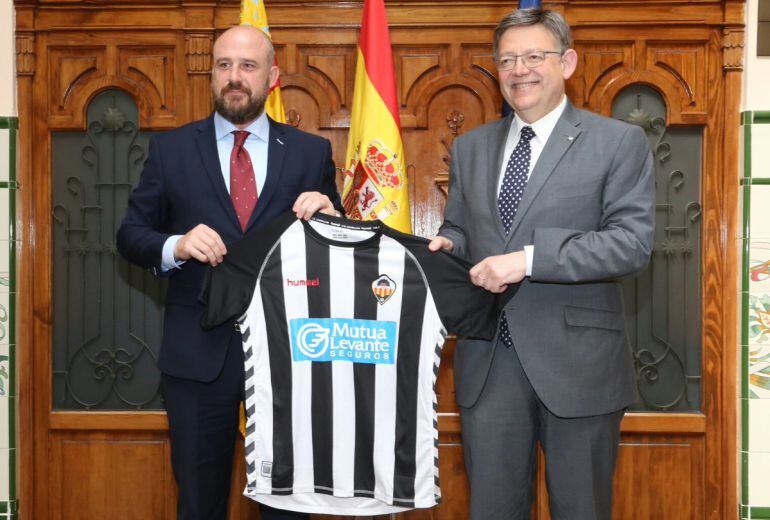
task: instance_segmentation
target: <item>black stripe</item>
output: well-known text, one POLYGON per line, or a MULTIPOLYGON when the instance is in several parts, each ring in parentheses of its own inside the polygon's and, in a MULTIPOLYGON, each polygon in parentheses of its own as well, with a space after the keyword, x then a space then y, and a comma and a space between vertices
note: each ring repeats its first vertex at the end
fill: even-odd
MULTIPOLYGON (((316 492, 325 493, 317 487, 333 488, 333 419, 332 367, 330 361, 322 362, 315 361, 311 363, 312 381, 312 391, 311 404, 314 482, 316 492)), ((329 247, 320 243, 306 235, 306 275, 308 280, 319 280, 320 286, 307 285, 308 316, 312 318, 330 318, 330 293, 335 289, 330 283, 329 247)))
MULTIPOLYGON (((356 425, 354 463, 354 490, 374 492, 375 486, 373 453, 374 447, 375 364, 361 363, 354 363, 355 427, 356 425)), ((354 296, 354 318, 376 320, 378 303, 372 289, 372 282, 379 277, 378 269, 379 241, 374 247, 354 250, 355 289, 354 296)), ((370 495, 355 493, 357 497, 370 495)))
POLYGON ((394 502, 398 499, 399 503, 415 499, 416 451, 416 432, 417 422, 419 363, 424 312, 427 293, 421 274, 410 256, 406 256, 405 260, 401 314, 401 324, 410 323, 409 327, 402 326, 399 331, 397 361, 396 404, 394 487, 394 502))
POLYGON ((283 277, 280 258, 280 246, 278 246, 268 260, 263 273, 261 294, 265 314, 266 334, 269 339, 268 345, 273 401, 273 455, 272 466, 272 487, 277 488, 292 488, 294 469, 292 424, 292 361, 286 317, 286 311, 284 298, 283 277))

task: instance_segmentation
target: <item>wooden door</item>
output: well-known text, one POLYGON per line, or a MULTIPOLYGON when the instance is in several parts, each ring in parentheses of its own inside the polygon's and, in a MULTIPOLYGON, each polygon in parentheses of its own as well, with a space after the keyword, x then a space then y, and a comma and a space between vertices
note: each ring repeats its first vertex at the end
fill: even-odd
MULTIPOLYGON (((238 20, 237 0, 157 0, 84 2, 79 0, 15 0, 20 129, 19 222, 23 243, 20 261, 19 326, 21 518, 175 518, 175 497, 165 415, 151 406, 116 409, 62 407, 56 399, 55 253, 54 155, 62 132, 88 132, 90 104, 105 90, 118 87, 136 101, 138 126, 147 132, 167 129, 210 114, 209 74, 213 36, 238 20)), ((686 406, 645 406, 625 418, 615 490, 615 518, 723 518, 736 512, 736 302, 737 288, 736 209, 738 178, 738 112, 741 80, 744 13, 742 0, 657 0, 641 3, 624 0, 555 0, 544 5, 562 11, 572 25, 581 66, 567 88, 574 104, 608 115, 630 86, 645 85, 657 92, 665 109, 666 128, 696 128, 700 135, 699 190, 699 303, 694 310, 698 335, 696 397, 686 406)), ((499 0, 431 1, 387 1, 416 235, 431 236, 438 228, 446 195, 451 142, 460 134, 499 117, 501 101, 490 46, 494 25, 516 2, 499 0)), ((268 0, 268 12, 281 70, 285 105, 290 123, 331 139, 338 166, 345 160, 361 2, 268 0)), ((439 380, 440 471, 444 501, 437 509, 395 515, 405 519, 436 518, 454 520, 466 517, 467 488, 462 459, 460 426, 453 394, 452 367, 453 342, 446 345, 439 380)), ((256 507, 239 496, 235 485, 231 518, 257 518, 256 507)), ((548 518, 543 472, 537 479, 536 517, 548 518)))

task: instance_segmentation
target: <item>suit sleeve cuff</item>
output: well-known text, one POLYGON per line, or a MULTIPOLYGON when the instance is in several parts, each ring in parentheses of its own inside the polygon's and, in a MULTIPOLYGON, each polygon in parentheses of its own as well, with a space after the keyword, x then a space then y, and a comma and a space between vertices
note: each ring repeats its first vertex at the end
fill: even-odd
POLYGON ((182 235, 172 235, 165 241, 162 252, 161 271, 164 273, 173 269, 178 269, 186 262, 176 260, 173 253, 177 243, 182 237, 182 235))
POLYGON ((526 273, 525 273, 528 277, 532 275, 533 264, 534 250, 534 245, 525 245, 524 250, 526 258, 526 273))

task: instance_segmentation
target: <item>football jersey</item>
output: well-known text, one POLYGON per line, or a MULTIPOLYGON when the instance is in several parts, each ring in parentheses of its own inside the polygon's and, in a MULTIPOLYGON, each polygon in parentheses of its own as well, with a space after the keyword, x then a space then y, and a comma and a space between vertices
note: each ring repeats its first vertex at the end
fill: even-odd
POLYGON ((397 232, 378 221, 359 222, 319 214, 306 222, 289 213, 229 246, 223 264, 208 269, 200 299, 206 306, 201 324, 207 329, 236 318, 243 337, 245 377, 247 497, 280 509, 323 514, 376 515, 439 504, 437 405, 435 383, 446 333, 492 340, 503 301, 469 281, 469 263, 444 252, 430 253, 425 239, 397 232))

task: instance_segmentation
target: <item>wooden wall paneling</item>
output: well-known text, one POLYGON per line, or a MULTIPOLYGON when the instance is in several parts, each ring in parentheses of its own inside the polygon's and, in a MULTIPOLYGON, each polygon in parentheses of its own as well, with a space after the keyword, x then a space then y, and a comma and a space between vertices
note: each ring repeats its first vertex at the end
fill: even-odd
MULTIPOLYGON (((741 164, 739 135, 744 43, 745 35, 743 25, 744 17, 743 2, 726 5, 726 21, 732 25, 723 28, 721 65, 724 72, 724 115, 721 123, 724 129, 723 151, 721 168, 725 174, 723 178, 723 223, 725 247, 724 265, 723 304, 722 310, 723 324, 735 324, 738 313, 738 303, 737 292, 729 281, 739 279, 740 260, 738 230, 740 225, 739 208, 739 171, 737 165, 741 164)), ((737 385, 733 383, 738 377, 738 326, 725 326, 722 332, 721 400, 722 408, 719 427, 722 441, 721 452, 717 454, 723 461, 721 475, 723 512, 738 511, 738 496, 739 480, 733 477, 738 474, 738 458, 739 448, 737 432, 741 431, 738 410, 738 398, 737 385)))
POLYGON ((34 12, 33 8, 16 5, 16 37, 17 100, 19 117, 17 181, 21 184, 17 194, 17 238, 21 247, 17 247, 18 293, 16 312, 18 318, 16 323, 18 388, 17 411, 17 432, 25 432, 24 436, 16 434, 18 470, 17 490, 20 508, 26 518, 34 518, 34 489, 36 441, 39 437, 35 427, 35 399, 33 371, 34 363, 33 344, 33 308, 31 295, 34 289, 33 280, 34 268, 32 260, 31 242, 33 216, 32 175, 29 158, 33 149, 33 107, 32 96, 36 66, 36 38, 34 30, 34 12))
POLYGON ((114 520, 143 518, 162 520, 175 518, 175 494, 167 492, 174 487, 170 458, 170 444, 165 432, 93 432, 59 431, 50 436, 51 462, 50 488, 51 518, 66 520, 109 518, 114 520))
MULTIPOLYGON (((616 485, 616 518, 644 518, 640 510, 664 517, 720 518, 736 509, 735 476, 735 378, 736 306, 737 253, 730 245, 737 228, 737 135, 743 37, 743 0, 655 0, 643 4, 625 0, 557 0, 545 5, 561 11, 573 25, 581 65, 567 89, 576 104, 608 115, 615 95, 630 83, 643 82, 659 90, 668 104, 670 124, 704 124, 703 414, 632 414, 625 418, 616 485), (673 497, 666 493, 685 482, 688 492, 673 497)), ((34 433, 33 440, 20 436, 21 485, 20 494, 23 518, 48 518, 56 514, 55 476, 80 469, 58 466, 67 453, 97 453, 90 460, 122 456, 123 441, 139 439, 136 449, 149 454, 166 433, 153 414, 73 415, 50 412, 50 130, 83 128, 87 101, 100 90, 114 85, 126 89, 138 100, 142 128, 167 129, 210 114, 210 65, 213 36, 237 21, 238 1, 115 0, 96 4, 75 0, 17 0, 17 62, 20 121, 20 232, 24 239, 19 261, 21 294, 20 303, 20 385, 21 425, 34 433)), ((510 1, 445 1, 403 0, 388 3, 404 141, 411 187, 415 233, 429 237, 439 226, 446 194, 452 140, 472 128, 499 117, 500 101, 490 42, 494 25, 511 7, 510 1)), ((285 104, 290 124, 330 138, 337 166, 344 166, 361 7, 333 0, 276 0, 269 5, 271 28, 281 69, 285 104)), ((446 345, 438 382, 441 467, 444 504, 435 510, 398 515, 403 518, 463 519, 467 501, 459 423, 451 379, 453 342, 446 345)), ((234 484, 232 518, 257 518, 256 508, 234 484)), ((548 518, 542 468, 537 479, 537 518, 548 518)), ((164 479, 160 484, 173 497, 174 486, 164 479)), ((159 511, 159 502, 149 499, 149 511, 159 511)))

